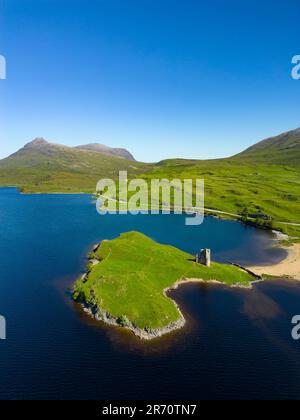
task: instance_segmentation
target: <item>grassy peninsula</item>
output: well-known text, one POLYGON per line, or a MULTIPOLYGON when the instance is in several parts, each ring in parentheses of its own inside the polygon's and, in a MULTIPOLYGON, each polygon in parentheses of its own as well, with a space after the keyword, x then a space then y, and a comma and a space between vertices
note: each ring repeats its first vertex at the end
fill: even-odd
POLYGON ((197 279, 205 281, 218 281, 231 286, 235 285, 248 286, 254 279, 250 274, 234 266, 213 263, 210 268, 196 263, 193 256, 171 246, 159 244, 139 232, 130 232, 123 234, 116 239, 102 242, 98 248, 90 254, 90 262, 87 274, 76 282, 73 295, 75 300, 82 303, 92 312, 95 317, 111 324, 118 325, 130 328, 134 333, 142 338, 149 339, 154 338, 184 325, 184 319, 177 305, 166 295, 166 291, 172 288, 181 281, 183 282, 189 279, 197 279))

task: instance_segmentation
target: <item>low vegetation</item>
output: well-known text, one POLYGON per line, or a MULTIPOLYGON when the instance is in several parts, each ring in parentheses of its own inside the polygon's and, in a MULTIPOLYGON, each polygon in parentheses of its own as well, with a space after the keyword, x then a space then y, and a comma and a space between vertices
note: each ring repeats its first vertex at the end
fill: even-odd
POLYGON ((86 276, 77 281, 74 290, 74 299, 87 305, 92 308, 100 308, 108 313, 114 318, 118 320, 120 325, 127 326, 132 323, 137 327, 143 329, 157 329, 165 327, 169 324, 176 321, 180 318, 180 314, 174 302, 164 294, 164 290, 170 288, 180 279, 198 278, 205 281, 216 280, 231 286, 236 285, 249 286, 250 282, 254 280, 248 273, 234 266, 214 263, 210 268, 196 263, 191 255, 171 246, 159 244, 140 233, 134 232, 122 234, 119 238, 109 241, 103 241, 98 249, 90 257, 100 262, 91 266, 86 276))
POLYGON ((253 215, 257 225, 279 230, 295 238, 300 238, 300 226, 290 225, 300 223, 300 129, 298 129, 261 142, 232 158, 213 160, 192 160, 172 159, 153 164, 147 164, 72 148, 58 147, 48 144, 44 147, 25 147, 10 157, 0 161, 0 186, 17 186, 25 193, 40 192, 61 192, 65 193, 76 192, 94 193, 98 179, 105 178, 117 179, 119 170, 127 170, 129 178, 139 177, 149 182, 154 178, 180 179, 201 178, 205 180, 205 207, 211 209, 240 215, 253 223, 246 215, 253 215))
MULTIPOLYGON (((283 224, 277 222, 300 223, 300 161, 298 166, 288 166, 257 164, 246 161, 242 158, 236 159, 230 159, 206 161, 190 161, 174 160, 162 162, 160 165, 156 165, 151 172, 143 174, 144 178, 149 181, 154 177, 171 179, 176 178, 182 179, 189 178, 203 178, 205 182, 205 207, 230 213, 242 215, 246 213, 250 215, 265 215, 272 219, 271 227, 293 236, 300 236, 300 227, 283 224)), ((261 222, 258 216, 257 223, 261 222)))

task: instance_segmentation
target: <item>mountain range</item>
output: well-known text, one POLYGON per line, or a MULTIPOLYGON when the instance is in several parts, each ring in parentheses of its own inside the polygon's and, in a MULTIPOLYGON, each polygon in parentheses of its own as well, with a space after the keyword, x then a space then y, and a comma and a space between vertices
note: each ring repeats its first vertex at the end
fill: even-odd
MULTIPOLYGON (((133 156, 128 150, 121 148, 112 148, 103 144, 93 143, 72 147, 62 145, 49 142, 42 138, 36 138, 12 155, 4 159, 0 160, 0 169, 9 168, 35 167, 46 162, 50 165, 59 162, 67 168, 69 162, 70 170, 74 169, 76 157, 84 159, 82 165, 78 162, 77 165, 85 167, 89 166, 86 161, 91 156, 97 156, 99 161, 108 157, 116 158, 138 163, 133 156)), ((226 160, 233 160, 238 159, 269 162, 280 164, 300 164, 300 128, 261 141, 250 147, 244 151, 226 160)), ((196 160, 180 159, 169 159, 164 161, 159 162, 158 165, 174 163, 179 161, 186 162, 190 162, 196 160)), ((217 159, 221 161, 225 159, 217 159)), ((202 162, 201 160, 196 161, 202 162)))
POLYGON ((91 144, 75 147, 70 147, 58 144, 51 143, 42 138, 36 138, 12 155, 4 159, 0 160, 0 185, 14 185, 19 187, 25 191, 37 192, 41 191, 48 192, 71 192, 76 191, 89 192, 95 190, 96 180, 105 177, 114 178, 119 170, 126 170, 130 173, 143 172, 145 169, 145 165, 135 161, 131 153, 124 149, 117 149, 98 144, 91 144))
POLYGON ((125 149, 119 148, 112 148, 105 145, 100 144, 96 143, 88 144, 74 147, 70 147, 63 145, 59 144, 51 143, 47 141, 43 138, 37 138, 32 141, 28 143, 22 148, 18 151, 6 159, 3 159, 0 163, 11 162, 16 158, 18 158, 21 156, 26 157, 30 157, 31 154, 38 152, 42 157, 42 154, 45 158, 49 158, 62 153, 71 153, 74 151, 78 151, 94 153, 99 153, 103 155, 115 157, 128 160, 135 161, 133 155, 125 149))

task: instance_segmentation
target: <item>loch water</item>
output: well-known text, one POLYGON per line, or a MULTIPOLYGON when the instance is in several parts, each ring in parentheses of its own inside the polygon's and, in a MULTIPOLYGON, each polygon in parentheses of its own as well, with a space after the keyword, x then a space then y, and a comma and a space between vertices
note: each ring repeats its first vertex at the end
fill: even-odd
POLYGON ((256 284, 252 290, 231 289, 224 286, 196 284, 185 285, 173 292, 172 296, 180 306, 187 319, 186 328, 150 343, 142 342, 126 331, 105 326, 91 319, 71 300, 70 291, 73 282, 84 272, 87 254, 93 245, 103 239, 110 239, 132 229, 143 232, 159 242, 173 245, 193 254, 203 247, 211 248, 215 260, 236 262, 242 264, 272 263, 284 258, 285 252, 272 246, 275 238, 271 233, 242 225, 237 222, 220 220, 209 217, 198 227, 185 226, 183 216, 174 215, 138 216, 122 215, 98 216, 91 196, 85 195, 22 195, 14 188, 0 188, 0 314, 5 316, 7 324, 7 340, 0 340, 0 399, 242 399, 246 398, 283 399, 300 397, 300 341, 294 341, 291 336, 293 315, 300 314, 300 283, 288 280, 274 280, 256 284))

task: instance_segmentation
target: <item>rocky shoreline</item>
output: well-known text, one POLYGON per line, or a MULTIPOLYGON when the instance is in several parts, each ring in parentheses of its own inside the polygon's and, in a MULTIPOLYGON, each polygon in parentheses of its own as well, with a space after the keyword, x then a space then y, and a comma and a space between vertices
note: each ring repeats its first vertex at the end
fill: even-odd
MULTIPOLYGON (((142 329, 138 327, 133 323, 129 319, 127 325, 122 325, 119 319, 114 317, 109 313, 99 306, 95 306, 87 305, 86 302, 79 302, 85 312, 98 321, 104 322, 105 324, 116 327, 125 328, 129 330, 136 336, 141 339, 149 341, 170 333, 173 331, 183 328, 186 323, 186 321, 179 307, 176 302, 172 300, 176 307, 179 314, 179 319, 171 323, 164 327, 156 329, 152 329, 148 328, 142 329)), ((89 259, 89 263, 93 266, 101 262, 93 257, 89 259)), ((98 243, 91 249, 94 254, 98 249, 102 243, 98 243)), ((163 292, 166 297, 167 292, 173 289, 173 287, 166 289, 163 292)), ((86 278, 89 272, 86 272, 82 277, 82 279, 86 278)))
POLYGON ((98 307, 91 307, 81 302, 81 307, 82 305, 84 311, 98 321, 104 322, 105 324, 116 327, 125 328, 131 331, 134 335, 143 340, 149 341, 170 333, 173 331, 180 329, 185 325, 186 321, 184 317, 176 304, 177 307, 180 313, 180 319, 171 323, 164 327, 157 329, 142 329, 129 322, 129 325, 123 326, 120 323, 119 319, 112 316, 101 308, 97 306, 98 307))
MULTIPOLYGON (((174 300, 167 296, 167 293, 178 288, 180 285, 193 283, 214 284, 226 286, 226 284, 215 280, 205 281, 201 279, 188 278, 186 279, 181 279, 176 282, 170 287, 165 289, 163 292, 165 296, 172 300, 172 301, 176 307, 179 314, 179 319, 163 327, 155 329, 146 328, 142 329, 138 327, 129 320, 127 325, 123 325, 118 318, 114 317, 102 308, 98 306, 92 306, 88 305, 84 302, 79 302, 85 313, 97 320, 111 326, 122 328, 129 330, 140 339, 148 341, 159 338, 174 331, 178 330, 184 327, 187 322, 178 305, 174 300)), ((264 279, 254 281, 248 286, 238 285, 228 286, 227 287, 243 288, 252 289, 254 283, 258 283, 264 279)))
MULTIPOLYGON (((131 331, 134 335, 143 340, 148 341, 159 338, 165 335, 180 329, 184 327, 186 323, 186 320, 177 303, 172 299, 171 299, 178 311, 180 318, 164 327, 156 329, 152 329, 148 328, 142 329, 136 326, 136 325, 129 321, 129 324, 125 326, 121 324, 119 319, 114 317, 106 311, 98 306, 89 306, 84 302, 80 302, 84 312, 98 321, 103 322, 107 325, 126 329, 131 331)), ((207 281, 200 279, 189 278, 179 280, 172 286, 164 290, 165 297, 169 291, 175 290, 180 286, 186 284, 197 283, 211 285, 221 285, 232 288, 252 289, 254 284, 264 281, 263 279, 259 280, 255 280, 248 286, 236 285, 229 286, 221 282, 215 280, 207 281)))

